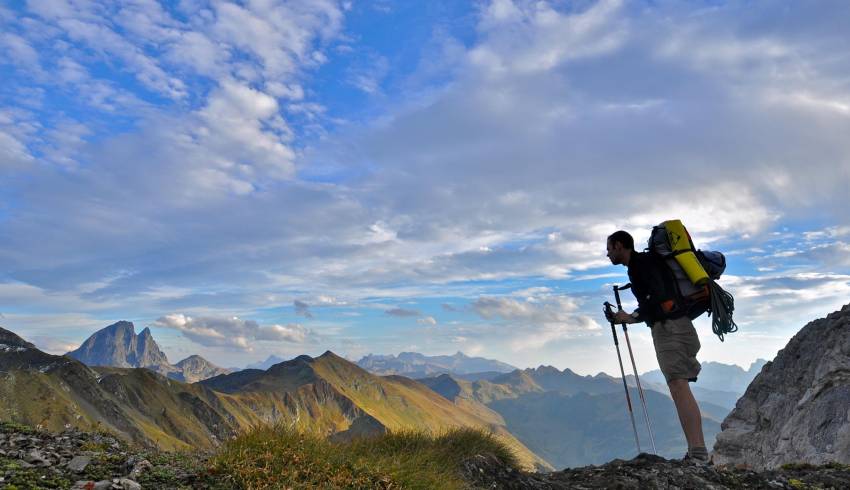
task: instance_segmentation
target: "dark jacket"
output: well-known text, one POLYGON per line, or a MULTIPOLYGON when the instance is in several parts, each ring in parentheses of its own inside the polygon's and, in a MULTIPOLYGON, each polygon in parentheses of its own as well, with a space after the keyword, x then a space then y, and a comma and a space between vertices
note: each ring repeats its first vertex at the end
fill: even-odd
POLYGON ((639 304, 637 320, 647 322, 650 326, 660 320, 678 318, 684 316, 685 312, 678 308, 677 294, 671 275, 667 273, 666 265, 662 263, 660 258, 648 253, 633 251, 628 266, 628 274, 632 287, 632 291, 639 304), (671 300, 675 307, 669 312, 664 311, 662 304, 671 300))

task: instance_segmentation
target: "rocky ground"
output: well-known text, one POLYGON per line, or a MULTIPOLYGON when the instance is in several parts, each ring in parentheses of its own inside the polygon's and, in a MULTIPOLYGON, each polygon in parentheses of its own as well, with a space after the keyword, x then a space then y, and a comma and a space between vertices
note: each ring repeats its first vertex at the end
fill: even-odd
POLYGON ((91 490, 121 489, 125 490, 178 488, 215 488, 214 481, 205 471, 206 454, 197 454, 189 456, 176 453, 165 453, 138 447, 131 447, 111 435, 70 430, 57 434, 53 434, 14 424, 0 423, 0 488, 13 489, 69 488, 91 490))
POLYGON ((512 471, 495 459, 479 455, 464 464, 465 477, 478 488, 501 489, 725 489, 850 489, 850 466, 834 464, 816 467, 809 465, 786 465, 782 470, 757 472, 742 468, 687 464, 680 461, 666 459, 653 455, 643 454, 631 460, 615 460, 602 466, 591 466, 543 474, 535 474, 512 471))
MULTIPOLYGON (((131 447, 111 435, 70 430, 59 434, 53 434, 14 424, 0 422, 0 488, 12 490, 54 488, 95 490, 118 489, 222 489, 215 475, 208 473, 208 454, 191 454, 167 453, 139 447, 131 447)), ((527 473, 513 470, 498 459, 487 456, 476 456, 463 464, 463 475, 473 488, 502 489, 690 489, 695 488, 718 489, 734 488, 769 489, 850 489, 850 466, 837 464, 821 466, 802 465, 786 466, 782 470, 758 472, 742 468, 691 465, 645 454, 628 461, 616 460, 602 466, 592 466, 549 473, 527 473)))

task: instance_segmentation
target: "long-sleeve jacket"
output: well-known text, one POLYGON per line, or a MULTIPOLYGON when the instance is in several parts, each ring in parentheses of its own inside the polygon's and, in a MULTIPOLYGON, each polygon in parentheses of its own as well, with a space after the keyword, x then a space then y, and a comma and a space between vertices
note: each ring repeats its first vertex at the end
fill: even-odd
POLYGON ((667 312, 662 308, 662 304, 673 301, 667 305, 678 306, 676 290, 671 275, 667 274, 661 259, 647 253, 633 251, 628 264, 628 274, 632 287, 632 291, 639 304, 637 320, 646 322, 650 325, 659 320, 676 318, 684 316, 685 312, 675 307, 667 312))

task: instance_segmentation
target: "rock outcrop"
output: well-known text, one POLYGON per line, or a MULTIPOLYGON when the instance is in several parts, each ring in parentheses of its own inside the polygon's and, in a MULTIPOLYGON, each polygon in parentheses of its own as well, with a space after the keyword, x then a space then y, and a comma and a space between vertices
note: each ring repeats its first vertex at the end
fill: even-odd
POLYGON ((757 469, 773 468, 786 463, 801 463, 822 464, 830 462, 850 463, 850 304, 841 310, 810 323, 797 333, 773 361, 765 365, 722 425, 722 431, 717 437, 713 455, 716 464, 745 464, 757 469))
POLYGON ((554 490, 559 489, 632 489, 636 490, 659 489, 669 490, 686 489, 784 489, 788 490, 804 488, 837 489, 850 488, 850 466, 833 465, 818 467, 804 465, 763 472, 757 472, 750 469, 689 464, 678 460, 670 460, 657 456, 643 453, 630 460, 615 460, 603 465, 583 467, 548 473, 532 473, 517 471, 491 455, 477 455, 463 462, 462 474, 473 488, 554 490))
POLYGON ((149 328, 145 328, 137 336, 133 322, 119 321, 94 333, 77 349, 66 354, 68 356, 78 360, 89 366, 105 366, 127 368, 145 368, 178 381, 192 383, 222 374, 228 374, 230 370, 216 366, 200 356, 194 355, 187 358, 174 365, 170 364, 165 354, 153 338, 149 328))
POLYGON ((79 348, 65 354, 90 366, 137 367, 145 367, 164 375, 175 370, 170 364, 166 356, 153 339, 149 329, 145 328, 138 336, 135 332, 134 323, 126 321, 119 321, 100 330, 91 335, 79 348))

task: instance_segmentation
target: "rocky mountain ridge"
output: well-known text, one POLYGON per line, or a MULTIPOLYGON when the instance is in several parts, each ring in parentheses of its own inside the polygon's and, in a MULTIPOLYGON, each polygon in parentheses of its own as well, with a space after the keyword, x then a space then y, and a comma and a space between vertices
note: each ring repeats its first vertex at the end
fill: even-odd
POLYGON ((785 463, 794 462, 821 464, 829 462, 850 463, 850 357, 850 304, 826 317, 811 322, 801 329, 777 355, 775 359, 765 365, 738 402, 735 408, 724 421, 714 449, 714 458, 719 463, 743 463, 756 468, 774 468, 785 463))
POLYGON ((145 328, 137 336, 134 324, 128 321, 119 321, 94 333, 78 348, 65 354, 90 366, 107 366, 125 368, 146 368, 175 380, 191 383, 229 372, 230 370, 218 367, 200 356, 192 355, 174 365, 169 362, 166 355, 153 338, 149 328, 145 328))

